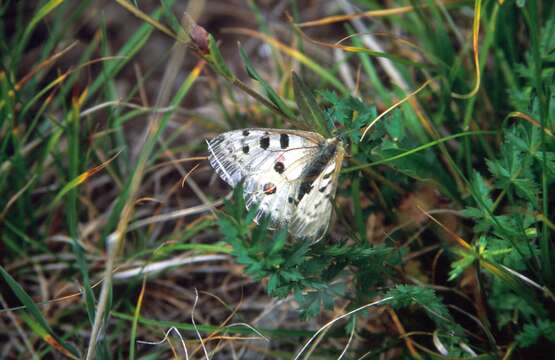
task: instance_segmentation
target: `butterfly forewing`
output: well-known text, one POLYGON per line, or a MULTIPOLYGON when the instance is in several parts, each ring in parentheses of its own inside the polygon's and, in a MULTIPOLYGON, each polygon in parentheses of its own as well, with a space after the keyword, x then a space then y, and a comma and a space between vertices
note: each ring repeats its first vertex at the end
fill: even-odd
POLYGON ((337 163, 341 166, 343 150, 340 144, 330 159, 319 165, 314 162, 322 158, 322 152, 328 142, 319 134, 303 131, 254 128, 227 132, 220 135, 208 142, 210 164, 224 181, 233 186, 243 182, 245 200, 247 207, 259 206, 255 221, 266 215, 270 216, 270 226, 274 228, 289 225, 290 231, 295 237, 317 239, 325 233, 331 212, 331 200, 335 192, 337 163), (325 191, 313 193, 313 188, 308 191, 311 185, 325 191), (311 175, 307 176, 307 169, 311 169, 311 175), (341 159, 337 160, 339 154, 341 159))
POLYGON ((208 142, 210 163, 223 180, 232 186, 236 186, 245 176, 269 170, 269 167, 274 166, 273 161, 282 154, 288 159, 298 159, 311 156, 316 151, 318 144, 324 141, 322 137, 314 133, 299 131, 288 131, 272 129, 245 129, 226 132, 208 142))

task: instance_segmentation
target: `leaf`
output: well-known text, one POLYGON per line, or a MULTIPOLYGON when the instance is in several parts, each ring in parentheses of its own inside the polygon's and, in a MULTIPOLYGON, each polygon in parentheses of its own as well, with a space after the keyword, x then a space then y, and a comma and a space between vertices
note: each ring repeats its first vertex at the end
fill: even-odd
POLYGON ((274 255, 281 251, 285 245, 288 236, 288 232, 286 227, 285 227, 278 232, 276 234, 273 238, 273 245, 269 252, 269 255, 274 255))
POLYGON ((481 199, 483 206, 488 209, 492 209, 493 206, 493 202, 490 197, 490 189, 482 176, 479 172, 474 172, 473 180, 472 182, 472 186, 475 191, 477 196, 481 199))
POLYGON ((475 219, 476 220, 481 219, 483 214, 481 210, 475 207, 468 207, 461 211, 461 214, 465 217, 470 217, 475 219))
POLYGON ((522 347, 529 347, 537 343, 542 337, 549 341, 553 343, 555 342, 555 322, 551 321, 547 319, 541 319, 535 324, 525 324, 522 331, 516 336, 517 341, 519 342, 522 347))
POLYGON ((297 105, 302 118, 303 118, 306 123, 312 125, 312 129, 326 137, 330 137, 330 133, 326 127, 324 115, 310 91, 298 76, 293 71, 293 83, 294 93, 297 105))
POLYGON ((497 188, 506 191, 510 191, 514 189, 517 195, 523 199, 527 200, 537 208, 539 187, 533 178, 533 173, 531 167, 531 155, 536 151, 532 147, 539 145, 537 135, 532 135, 528 137, 524 133, 522 138, 514 136, 517 130, 514 129, 507 134, 507 139, 500 151, 501 155, 499 159, 491 160, 487 159, 486 163, 490 172, 495 178, 495 184, 497 188), (536 144, 531 147, 527 146, 530 144, 536 144))
POLYGON ((267 290, 268 294, 270 294, 271 295, 276 289, 279 285, 279 276, 276 274, 271 274, 268 281, 267 290))
POLYGON ((544 153, 545 155, 545 161, 546 171, 550 182, 551 181, 555 180, 555 153, 542 150, 541 134, 541 130, 535 127, 514 126, 506 135, 506 144, 513 147, 527 156, 532 157, 537 167, 543 168, 544 162, 544 153))
MULTIPOLYGON (((388 165, 401 172, 407 176, 420 181, 432 181, 440 186, 446 191, 451 193, 455 186, 451 177, 447 176, 441 164, 434 153, 429 151, 418 153, 414 153, 406 156, 402 156, 395 160, 388 162, 388 165)), ((378 160, 382 160, 407 153, 409 150, 401 147, 396 143, 389 140, 384 140, 381 145, 373 150, 372 154, 376 156, 378 160)))
POLYGON ((218 73, 228 79, 233 79, 234 77, 231 71, 226 64, 224 59, 217 45, 217 43, 213 36, 210 33, 208 36, 208 47, 210 51, 207 56, 210 61, 211 59, 211 64, 218 73))
POLYGON ((401 114, 400 110, 397 109, 393 111, 390 119, 385 122, 385 127, 387 132, 394 142, 398 142, 405 137, 404 127, 402 123, 401 114))
POLYGON ((493 202, 490 197, 490 190, 480 173, 476 171, 473 175, 473 178, 471 182, 471 186, 473 191, 473 196, 475 200, 477 207, 467 207, 463 212, 464 215, 472 217, 476 222, 474 229, 477 232, 484 232, 490 229, 495 222, 491 217, 490 212, 493 207, 493 202))
POLYGON ((329 90, 325 90, 318 93, 323 97, 323 99, 330 103, 330 106, 328 110, 328 123, 333 126, 335 121, 347 127, 349 122, 353 110, 348 101, 349 97, 340 99, 335 92, 329 90))
POLYGON ((0 274, 6 283, 14 293, 20 302, 24 305, 26 310, 29 314, 30 318, 24 318, 29 326, 46 342, 52 346, 57 350, 63 353, 67 356, 76 359, 80 357, 78 350, 69 344, 65 343, 62 339, 55 334, 44 317, 41 312, 32 299, 13 277, 0 265, 0 274))
POLYGON ((454 321, 446 307, 437 295, 433 289, 409 285, 399 285, 387 292, 386 297, 393 297, 390 301, 392 307, 396 309, 405 308, 413 304, 417 304, 423 308, 431 319, 435 322, 437 326, 445 332, 450 333, 453 338, 451 342, 455 344, 464 337, 464 332, 460 326, 454 321))
POLYGON ((310 243, 306 242, 301 242, 297 244, 297 247, 287 258, 285 265, 289 266, 293 266, 301 264, 304 261, 304 257, 308 251, 310 246, 310 243))
POLYGON ((283 277, 284 282, 297 282, 303 280, 304 278, 303 274, 297 271, 280 271, 279 274, 282 279, 283 277))
POLYGON ((499 328, 514 322, 514 317, 522 318, 527 321, 531 321, 534 317, 545 317, 547 313, 541 304, 538 304, 531 295, 530 292, 521 292, 510 283, 503 281, 492 281, 491 288, 487 300, 491 307, 496 309, 497 317, 497 323, 499 328))
POLYGON ((51 0, 44 3, 33 16, 28 22, 25 28, 22 38, 16 45, 17 52, 16 54, 18 59, 19 56, 23 51, 26 44, 31 35, 40 21, 44 18, 56 8, 63 3, 63 0, 51 0))
POLYGON ((252 63, 245 52, 242 47, 239 47, 240 55, 243 62, 248 75, 252 78, 260 83, 270 101, 282 112, 289 118, 294 119, 295 115, 291 110, 268 83, 260 76, 252 64, 252 63))
POLYGON ((475 254, 471 251, 463 251, 457 248, 452 250, 460 256, 459 259, 451 263, 451 271, 449 272, 449 276, 448 281, 452 281, 457 278, 469 267, 473 264, 476 259, 475 254))
POLYGON ((533 179, 529 178, 521 178, 519 179, 514 179, 512 183, 515 188, 518 195, 523 198, 529 201, 531 205, 538 205, 538 200, 539 186, 533 179))
MULTIPOLYGON (((531 170, 519 169, 515 169, 512 163, 510 168, 504 167, 500 162, 494 161, 486 160, 488 168, 492 174, 496 177, 496 187, 503 190, 508 190, 512 188, 516 191, 517 195, 533 204, 537 206, 537 200, 539 189, 539 185, 532 179, 530 171, 526 176, 523 172, 531 170)), ((524 162, 520 161, 518 162, 522 164, 524 162)))

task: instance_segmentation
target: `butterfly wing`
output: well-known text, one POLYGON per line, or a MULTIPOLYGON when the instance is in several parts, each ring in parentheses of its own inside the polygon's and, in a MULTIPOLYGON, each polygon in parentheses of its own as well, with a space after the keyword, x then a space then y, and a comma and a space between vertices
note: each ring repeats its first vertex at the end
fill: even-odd
POLYGON ((335 156, 327 164, 311 184, 310 190, 302 197, 295 210, 294 216, 289 225, 289 231, 297 237, 306 239, 310 241, 319 241, 325 234, 330 224, 333 205, 332 201, 335 195, 337 187, 339 175, 344 155, 344 151, 343 146, 339 143, 336 150, 335 156))
POLYGON ((296 210, 295 199, 303 170, 325 140, 321 135, 312 132, 269 129, 245 129, 226 132, 208 142, 209 160, 211 165, 223 180, 233 187, 243 180, 244 192, 247 208, 258 205, 258 210, 255 221, 259 220, 263 215, 270 215, 270 227, 280 227, 286 224, 294 215, 296 210))

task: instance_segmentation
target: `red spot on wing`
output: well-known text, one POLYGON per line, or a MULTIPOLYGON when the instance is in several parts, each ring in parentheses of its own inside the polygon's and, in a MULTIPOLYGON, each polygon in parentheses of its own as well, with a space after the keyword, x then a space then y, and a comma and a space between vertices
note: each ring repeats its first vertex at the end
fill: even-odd
POLYGON ((275 184, 274 184, 270 182, 263 185, 263 191, 266 195, 270 195, 275 193, 277 189, 275 184))

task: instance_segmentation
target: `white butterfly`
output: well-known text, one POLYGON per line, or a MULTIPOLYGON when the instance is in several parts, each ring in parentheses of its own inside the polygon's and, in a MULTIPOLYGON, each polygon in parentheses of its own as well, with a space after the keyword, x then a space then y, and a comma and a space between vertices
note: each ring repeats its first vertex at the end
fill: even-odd
POLYGON ((328 229, 332 212, 332 201, 335 195, 339 173, 344 155, 343 143, 337 138, 326 139, 317 133, 304 131, 255 128, 225 132, 208 142, 209 160, 211 165, 222 179, 233 187, 243 181, 245 202, 248 209, 255 205, 259 205, 255 222, 267 214, 270 218, 270 227, 279 228, 287 225, 292 236, 313 241, 321 239, 328 229))

